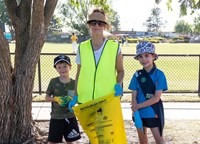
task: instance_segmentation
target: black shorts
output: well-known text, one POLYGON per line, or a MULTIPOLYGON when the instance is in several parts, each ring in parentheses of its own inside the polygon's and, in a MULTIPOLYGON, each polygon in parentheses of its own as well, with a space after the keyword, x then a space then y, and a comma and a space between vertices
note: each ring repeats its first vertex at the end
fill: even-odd
POLYGON ((48 141, 56 143, 58 143, 62 142, 63 137, 64 135, 64 137, 66 141, 66 142, 70 142, 75 141, 81 138, 79 129, 77 121, 75 117, 71 118, 63 119, 51 119, 50 122, 49 130, 48 141))
POLYGON ((159 127, 159 119, 157 118, 142 118, 143 126, 150 128, 159 127))
MULTIPOLYGON (((159 127, 159 119, 157 118, 142 118, 143 126, 150 128, 159 127)), ((135 122, 134 117, 132 117, 133 122, 135 122)))

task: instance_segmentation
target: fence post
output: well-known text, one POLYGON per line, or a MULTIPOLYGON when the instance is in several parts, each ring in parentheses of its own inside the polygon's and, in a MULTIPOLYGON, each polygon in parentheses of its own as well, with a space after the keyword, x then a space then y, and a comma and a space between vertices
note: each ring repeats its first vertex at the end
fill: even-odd
POLYGON ((38 84, 39 94, 41 95, 42 92, 40 91, 42 90, 41 85, 41 65, 40 60, 39 58, 38 65, 38 84))
POLYGON ((198 95, 200 98, 200 54, 199 56, 199 73, 198 86, 198 95))

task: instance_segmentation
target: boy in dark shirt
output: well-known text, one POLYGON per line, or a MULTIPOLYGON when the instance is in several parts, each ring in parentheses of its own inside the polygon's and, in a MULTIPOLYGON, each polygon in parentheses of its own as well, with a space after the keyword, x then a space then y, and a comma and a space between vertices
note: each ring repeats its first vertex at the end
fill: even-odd
POLYGON ((69 102, 70 101, 71 101, 73 96, 73 92, 75 88, 75 80, 71 79, 69 74, 71 69, 71 64, 70 59, 68 56, 62 55, 58 55, 54 60, 54 67, 59 74, 61 76, 54 78, 52 78, 48 86, 46 93, 46 101, 48 102, 52 102, 51 112, 51 116, 49 129, 49 133, 48 140, 50 144, 54 143, 58 143, 62 142, 63 135, 67 143, 68 144, 72 144, 72 142, 77 140, 81 138, 77 121, 75 115, 68 110, 67 106, 69 102))

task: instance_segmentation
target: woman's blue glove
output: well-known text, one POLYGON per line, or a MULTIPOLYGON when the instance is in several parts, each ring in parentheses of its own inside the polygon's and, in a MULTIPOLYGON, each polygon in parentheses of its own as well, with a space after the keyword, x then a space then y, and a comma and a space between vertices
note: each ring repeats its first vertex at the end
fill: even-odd
POLYGON ((118 83, 116 84, 115 84, 114 88, 115 92, 115 96, 121 96, 123 94, 123 90, 120 84, 118 83))
POLYGON ((72 107, 75 107, 73 106, 77 103, 78 99, 78 96, 73 96, 73 98, 68 104, 68 110, 69 108, 70 112, 73 112, 72 107))
POLYGON ((139 114, 139 113, 138 109, 137 111, 134 111, 134 120, 136 128, 140 128, 139 129, 141 128, 143 132, 143 124, 141 118, 139 114))

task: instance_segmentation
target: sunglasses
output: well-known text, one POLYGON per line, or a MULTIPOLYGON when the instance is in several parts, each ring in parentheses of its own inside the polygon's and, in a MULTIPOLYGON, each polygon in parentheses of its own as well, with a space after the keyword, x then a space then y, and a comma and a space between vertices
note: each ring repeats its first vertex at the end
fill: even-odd
POLYGON ((93 20, 95 21, 90 21, 88 24, 92 26, 94 26, 99 25, 97 26, 102 27, 106 25, 106 23, 101 21, 99 21, 93 20))

